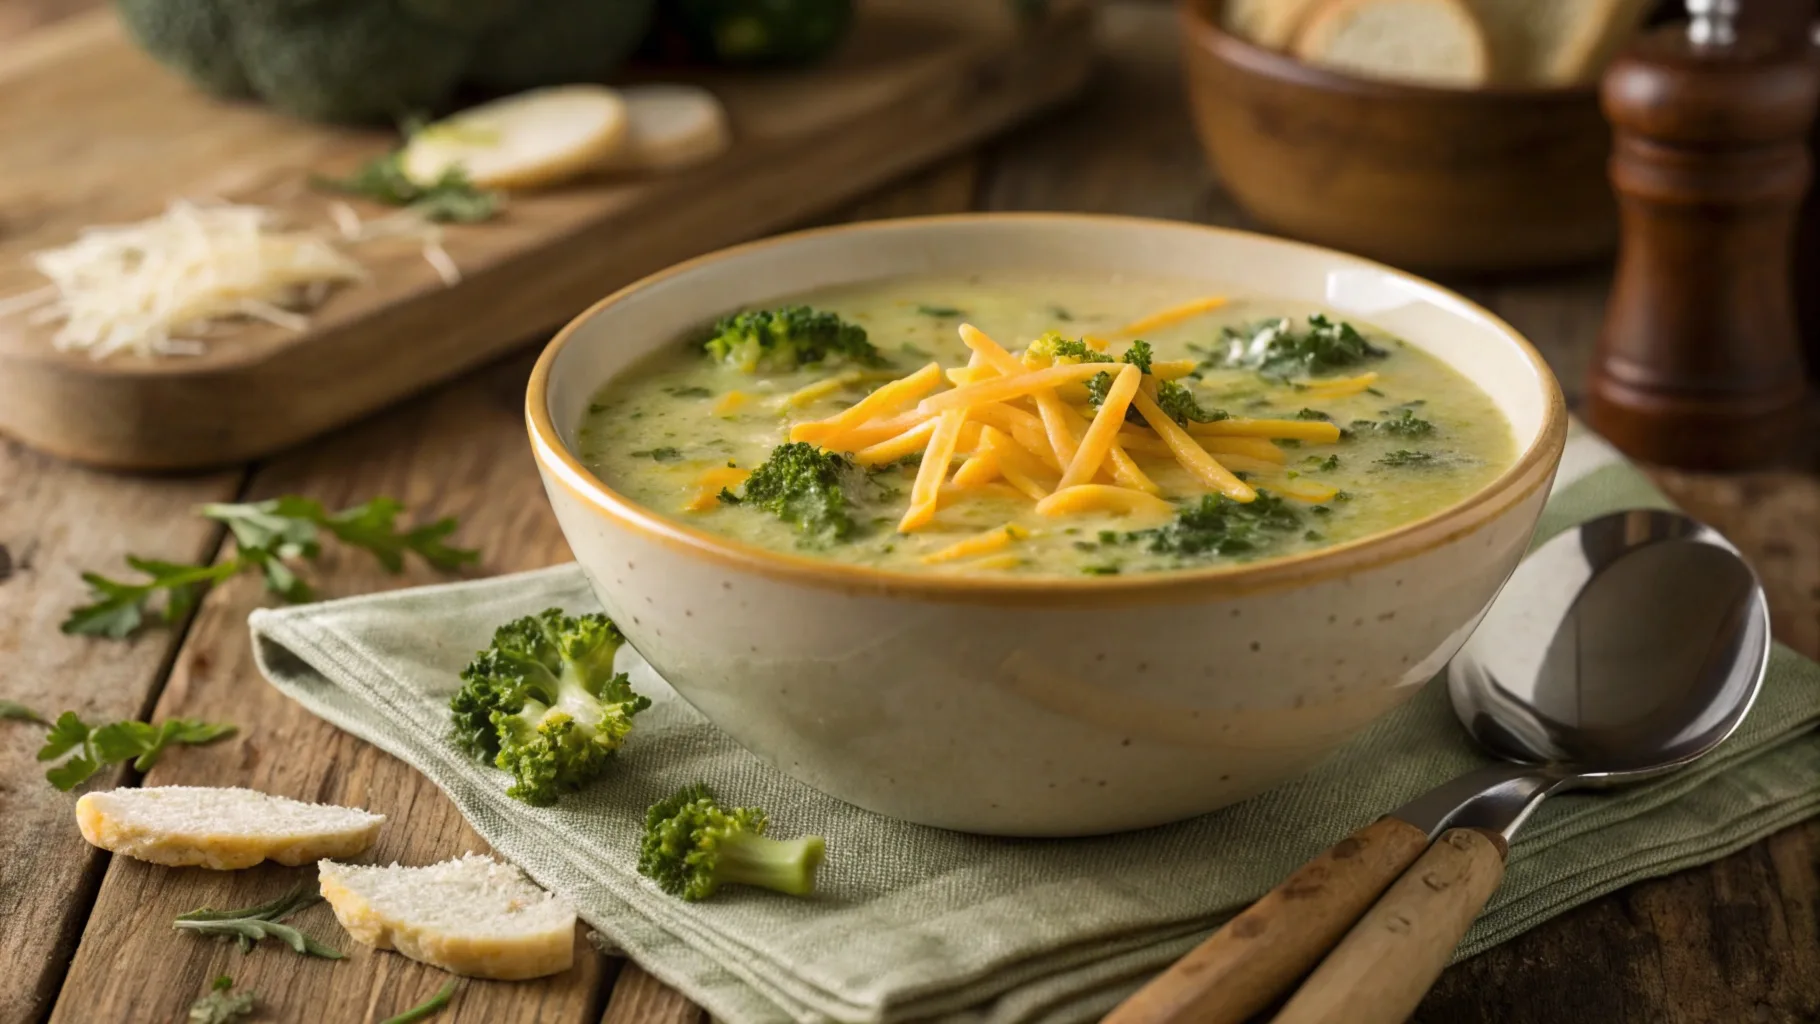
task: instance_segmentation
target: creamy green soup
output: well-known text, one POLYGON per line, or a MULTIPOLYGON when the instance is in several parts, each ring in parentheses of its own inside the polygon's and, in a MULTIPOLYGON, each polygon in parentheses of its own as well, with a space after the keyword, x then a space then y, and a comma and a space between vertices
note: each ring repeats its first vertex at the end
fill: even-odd
MULTIPOLYGON (((1109 575, 1174 570, 1292 555, 1382 532, 1448 507, 1482 488, 1515 459, 1511 427, 1486 394, 1436 358, 1366 325, 1327 314, 1324 337, 1362 338, 1364 350, 1303 345, 1321 311, 1269 299, 1243 298, 1126 336, 1119 329, 1207 296, 1205 285, 1149 279, 914 277, 824 290, 791 299, 862 328, 877 358, 747 369, 704 352, 701 336, 679 340, 612 382, 596 397, 579 432, 581 460, 609 487, 649 508, 701 529, 759 547, 888 569, 967 574, 1109 575), (1187 394, 1182 424, 1260 494, 1252 504, 1207 497, 1211 488, 1156 443, 1131 445, 1130 457, 1176 511, 1173 518, 1096 510, 1044 516, 1032 498, 1000 479, 977 487, 945 487, 933 520, 909 533, 899 531, 918 471, 915 456, 881 468, 842 464, 839 491, 852 527, 836 538, 741 499, 743 471, 763 466, 798 424, 833 418, 878 387, 934 361, 946 368, 963 368, 971 355, 956 329, 971 323, 1016 354, 1044 335, 1091 340, 1117 361, 1140 338, 1155 363, 1194 370, 1173 383, 1187 394), (1338 440, 1277 439, 1268 458, 1256 458, 1259 439, 1235 441, 1205 434, 1252 420, 1332 423, 1342 431, 1338 440), (930 557, 976 535, 989 538, 980 551, 931 563, 930 557)), ((1076 384, 1070 397, 1085 418, 1094 415, 1089 389, 1076 384)), ((981 445, 959 447, 947 476, 981 445)), ((1135 413, 1125 437, 1152 432, 1135 413)), ((1096 482, 1113 484, 1109 466, 1096 482)))

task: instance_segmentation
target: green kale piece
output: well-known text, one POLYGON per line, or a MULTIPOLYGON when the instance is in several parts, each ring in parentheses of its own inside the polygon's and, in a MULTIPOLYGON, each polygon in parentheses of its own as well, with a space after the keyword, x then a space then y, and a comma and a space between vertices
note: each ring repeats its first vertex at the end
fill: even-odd
POLYGON ((1241 503, 1220 494, 1205 494, 1199 502, 1182 507, 1174 521, 1159 527, 1127 534, 1131 539, 1144 542, 1152 553, 1191 557, 1212 554, 1231 556, 1257 553, 1302 529, 1301 515, 1284 499, 1261 489, 1253 502, 1241 503))

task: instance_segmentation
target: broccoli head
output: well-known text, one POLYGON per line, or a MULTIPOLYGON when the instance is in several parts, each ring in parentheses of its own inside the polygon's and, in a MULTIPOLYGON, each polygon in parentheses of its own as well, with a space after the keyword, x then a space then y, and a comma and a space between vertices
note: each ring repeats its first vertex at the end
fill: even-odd
POLYGON ((787 306, 769 310, 748 311, 722 318, 712 328, 703 348, 715 359, 751 374, 760 370, 787 371, 800 366, 842 361, 872 366, 883 365, 884 359, 868 340, 866 330, 834 314, 804 306, 787 306))
MULTIPOLYGON (((1225 411, 1203 409, 1192 391, 1178 381, 1163 381, 1156 384, 1155 399, 1159 407, 1177 423, 1208 422, 1229 418, 1225 411)), ((1146 341, 1135 340, 1119 360, 1138 367, 1141 373, 1151 374, 1154 356, 1153 349, 1146 341)), ((1110 372, 1102 372, 1089 379, 1086 385, 1089 396, 1089 404, 1096 409, 1103 404, 1113 382, 1110 372)), ((1141 412, 1133 405, 1127 408, 1126 417, 1129 422, 1142 424, 1146 422, 1141 412)), ((1096 361, 1112 361, 1103 357, 1096 361)))
POLYGON ((577 789, 601 775, 633 727, 633 715, 649 706, 650 700, 633 692, 626 674, 613 672, 614 656, 626 640, 611 620, 599 613, 574 617, 554 608, 499 626, 489 648, 477 654, 462 674, 463 685, 450 701, 456 741, 474 756, 489 760, 515 777, 508 795, 539 807, 555 803, 563 791, 577 789))
POLYGON ((115 0, 124 26, 149 54, 217 95, 256 97, 287 114, 317 120, 347 122, 391 121, 449 110, 463 86, 511 90, 605 78, 637 47, 649 24, 655 0, 115 0))
POLYGON ((637 868, 667 892, 688 901, 706 900, 723 885, 750 885, 798 896, 810 895, 814 891, 815 875, 824 857, 825 841, 821 836, 807 836, 792 840, 775 840, 765 835, 769 820, 764 811, 752 808, 722 808, 708 785, 693 784, 649 808, 637 868))
POLYGON ((854 465, 846 458, 804 442, 789 442, 775 448, 767 460, 745 480, 740 496, 723 491, 721 500, 735 504, 750 504, 795 525, 807 540, 821 542, 847 540, 860 530, 846 486, 856 475, 854 465))

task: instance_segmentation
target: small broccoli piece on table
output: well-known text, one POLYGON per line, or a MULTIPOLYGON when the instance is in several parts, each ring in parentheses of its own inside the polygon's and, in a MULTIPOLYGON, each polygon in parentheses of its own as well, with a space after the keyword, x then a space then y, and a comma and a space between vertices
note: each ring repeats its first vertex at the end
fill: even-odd
POLYGON ((649 808, 637 868, 667 892, 688 901, 706 900, 723 885, 749 885, 803 897, 814 891, 815 875, 824 857, 825 841, 821 836, 806 836, 791 840, 776 840, 765 835, 769 820, 763 810, 752 808, 722 808, 708 786, 696 783, 649 808))
POLYGON ((781 445, 746 479, 739 496, 723 490, 721 501, 749 505, 767 511, 796 526, 806 540, 817 542, 846 541, 860 530, 852 511, 853 501, 845 487, 857 477, 852 461, 805 442, 791 442, 781 445))
POLYGON ((804 306, 788 306, 770 310, 749 311, 722 318, 713 327, 703 347, 713 358, 748 373, 791 370, 801 366, 843 361, 871 366, 883 365, 885 360, 867 338, 866 330, 834 314, 804 306))
POLYGON ((633 715, 649 706, 650 700, 632 691, 626 674, 613 672, 614 656, 626 640, 612 621, 600 613, 574 617, 554 608, 499 626, 488 649, 479 653, 462 673, 463 684, 450 703, 457 742, 476 757, 490 760, 516 778, 507 795, 539 807, 556 803, 563 791, 575 790, 601 776, 633 727, 633 715))

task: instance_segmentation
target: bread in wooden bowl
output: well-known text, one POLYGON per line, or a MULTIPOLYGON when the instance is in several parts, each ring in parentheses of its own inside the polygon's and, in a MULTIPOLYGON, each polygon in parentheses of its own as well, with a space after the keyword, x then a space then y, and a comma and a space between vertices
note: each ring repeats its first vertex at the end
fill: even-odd
POLYGON ((1491 60, 1489 44, 1479 22, 1461 0, 1325 0, 1309 12, 1295 38, 1292 52, 1304 61, 1364 76, 1457 87, 1475 87, 1489 79, 1491 60))
POLYGON ((1478 19, 1490 44, 1493 82, 1510 85, 1570 86, 1594 80, 1619 48, 1637 32, 1652 5, 1652 0, 1464 0, 1478 19))

